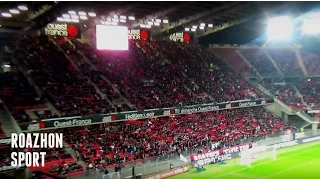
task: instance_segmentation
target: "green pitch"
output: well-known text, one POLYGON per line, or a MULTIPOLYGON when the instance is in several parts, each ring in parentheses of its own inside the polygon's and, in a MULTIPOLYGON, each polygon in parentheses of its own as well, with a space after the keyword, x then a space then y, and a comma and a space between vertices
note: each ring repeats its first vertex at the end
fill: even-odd
POLYGON ((295 146, 287 148, 277 149, 277 160, 267 159, 260 160, 252 163, 252 167, 250 168, 238 164, 239 159, 229 160, 226 165, 220 165, 214 164, 205 166, 206 171, 201 172, 197 172, 192 166, 189 171, 185 173, 171 177, 173 179, 319 179, 320 177, 320 141, 295 146))

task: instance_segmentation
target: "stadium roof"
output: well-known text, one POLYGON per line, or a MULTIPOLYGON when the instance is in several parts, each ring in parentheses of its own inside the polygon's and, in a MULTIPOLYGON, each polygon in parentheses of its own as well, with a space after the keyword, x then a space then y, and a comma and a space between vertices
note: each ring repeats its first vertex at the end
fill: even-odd
POLYGON ((16 14, 9 18, 1 16, 0 21, 1 29, 0 27, 1 36, 5 36, 5 33, 16 32, 22 30, 38 29, 55 20, 63 13, 70 11, 83 11, 87 12, 91 11, 97 13, 96 21, 91 21, 96 24, 98 19, 102 19, 114 14, 130 16, 134 16, 135 20, 131 22, 127 26, 139 26, 139 24, 144 23, 153 19, 166 19, 170 23, 162 24, 158 27, 152 26, 153 35, 158 37, 170 35, 171 33, 184 31, 186 27, 192 29, 192 26, 198 26, 198 29, 193 33, 196 39, 240 24, 246 25, 245 29, 256 32, 260 32, 267 16, 275 14, 286 13, 296 16, 318 6, 319 2, 229 2, 217 1, 207 2, 203 1, 187 2, 172 1, 144 2, 131 1, 111 2, 70 2, 66 1, 32 2, 6 2, 0 2, 0 13, 9 11, 11 9, 15 9, 20 5, 24 5, 28 7, 28 11, 20 11, 20 14, 16 14), (200 24, 205 24, 205 29, 199 29, 200 24))

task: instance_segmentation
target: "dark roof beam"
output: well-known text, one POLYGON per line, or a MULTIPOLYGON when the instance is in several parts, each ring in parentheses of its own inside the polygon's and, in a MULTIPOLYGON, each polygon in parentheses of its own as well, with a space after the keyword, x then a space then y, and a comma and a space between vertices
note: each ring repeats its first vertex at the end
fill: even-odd
POLYGON ((181 7, 178 5, 173 7, 172 7, 165 10, 162 10, 154 14, 151 14, 139 19, 134 22, 132 26, 134 27, 138 27, 140 23, 144 23, 144 22, 149 20, 154 19, 165 16, 166 15, 175 11, 181 7))
POLYGON ((218 12, 224 9, 232 7, 232 6, 240 4, 240 2, 232 2, 232 3, 220 6, 221 7, 215 7, 207 11, 199 13, 195 15, 190 16, 179 20, 175 22, 168 23, 167 25, 164 25, 162 29, 158 32, 156 33, 159 34, 168 31, 178 26, 181 26, 185 24, 201 18, 202 17, 218 12))

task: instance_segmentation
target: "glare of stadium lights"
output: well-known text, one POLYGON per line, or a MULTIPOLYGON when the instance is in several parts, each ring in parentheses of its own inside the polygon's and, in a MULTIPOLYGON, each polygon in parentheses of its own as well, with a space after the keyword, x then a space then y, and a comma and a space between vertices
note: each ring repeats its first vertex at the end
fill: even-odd
POLYGON ((156 26, 160 26, 160 23, 158 22, 154 22, 155 27, 156 26))
POLYGON ((104 23, 107 25, 112 25, 112 23, 107 21, 107 22, 104 23))
POLYGON ((213 24, 208 24, 208 27, 213 27, 213 24))
POLYGON ((71 15, 71 18, 74 19, 79 19, 79 16, 77 15, 71 15))
POLYGON ((159 23, 161 23, 161 19, 156 19, 155 21, 159 23))
POLYGON ((170 21, 167 20, 163 20, 163 23, 168 23, 170 21))
POLYGON ((193 25, 195 26, 192 26, 193 29, 197 29, 197 26, 193 25))
POLYGON ((153 25, 153 22, 148 22, 148 25, 153 25))
POLYGON ((4 17, 11 17, 13 16, 9 13, 2 13, 0 14, 4 17))
POLYGON ((270 40, 283 40, 287 39, 291 37, 293 32, 293 25, 289 17, 285 16, 281 17, 279 17, 271 19, 268 22, 268 27, 267 32, 269 41, 270 40))
POLYGON ((145 28, 147 26, 143 24, 140 24, 140 25, 141 28, 145 28))
POLYGON ((131 20, 135 20, 135 17, 133 16, 129 16, 128 19, 131 20))
POLYGON ((119 19, 115 18, 113 18, 112 21, 115 22, 119 22, 119 19))
POLYGON ((204 28, 204 26, 201 26, 198 28, 203 30, 204 28))
POLYGON ((19 5, 21 6, 18 6, 18 9, 25 11, 28 10, 28 7, 23 5, 19 5))
POLYGON ((126 20, 124 19, 120 19, 120 22, 125 23, 126 23, 126 20))
POLYGON ((117 18, 118 18, 118 15, 115 15, 112 17, 117 18))
POLYGON ((194 32, 197 30, 193 28, 192 27, 191 31, 194 32))
POLYGON ((77 13, 81 16, 86 16, 87 15, 86 12, 81 11, 77 13))
POLYGON ((111 18, 107 18, 107 21, 111 22, 113 20, 111 18))
POLYGON ((122 15, 121 14, 120 19, 126 20, 127 18, 127 17, 122 15))
POLYGON ((201 27, 206 25, 204 24, 206 23, 201 23, 200 25, 201 27))
POLYGON ((68 13, 72 15, 76 15, 77 13, 74 11, 68 11, 68 13))
POLYGON ((144 26, 147 28, 151 28, 151 25, 147 24, 149 25, 144 26))
POLYGON ((70 18, 70 15, 68 14, 63 14, 62 17, 65 18, 70 18))
POLYGON ((20 12, 18 10, 14 9, 10 9, 9 12, 13 14, 19 14, 20 12))
POLYGON ((80 19, 85 20, 89 19, 86 17, 88 16, 80 16, 80 19))
POLYGON ((58 16, 57 21, 61 21, 59 22, 64 21, 64 18, 60 17, 59 17, 58 16))
POLYGON ((87 14, 91 17, 96 17, 96 13, 92 12, 90 12, 87 14))
POLYGON ((111 22, 111 25, 117 26, 119 24, 116 22, 111 22))
POLYGON ((77 23, 79 23, 79 19, 72 19, 72 22, 77 23))
POLYGON ((185 28, 185 31, 190 31, 190 28, 185 28))
POLYGON ((309 18, 304 20, 302 27, 302 29, 303 33, 308 34, 316 34, 320 33, 320 24, 319 26, 320 20, 320 15, 319 13, 315 13, 311 15, 310 16, 309 18))
POLYGON ((64 21, 67 22, 72 22, 72 19, 68 18, 64 18, 64 21))

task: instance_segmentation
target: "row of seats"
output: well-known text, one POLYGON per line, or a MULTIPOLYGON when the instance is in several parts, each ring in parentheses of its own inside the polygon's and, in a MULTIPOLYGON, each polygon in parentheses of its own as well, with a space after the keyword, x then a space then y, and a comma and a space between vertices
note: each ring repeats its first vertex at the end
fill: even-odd
MULTIPOLYGON (((256 76, 256 74, 253 69, 249 67, 249 66, 241 56, 243 56, 262 76, 267 77, 271 77, 280 76, 280 74, 277 70, 274 64, 275 63, 281 73, 282 73, 286 76, 303 76, 303 70, 298 61, 298 58, 294 49, 292 48, 215 48, 212 50, 216 53, 230 65, 235 69, 242 73, 245 77, 256 76), (270 55, 268 58, 267 54, 270 55)), ((300 49, 301 60, 304 65, 309 76, 320 75, 320 69, 316 67, 320 67, 320 55, 313 53, 303 49, 300 49)))

